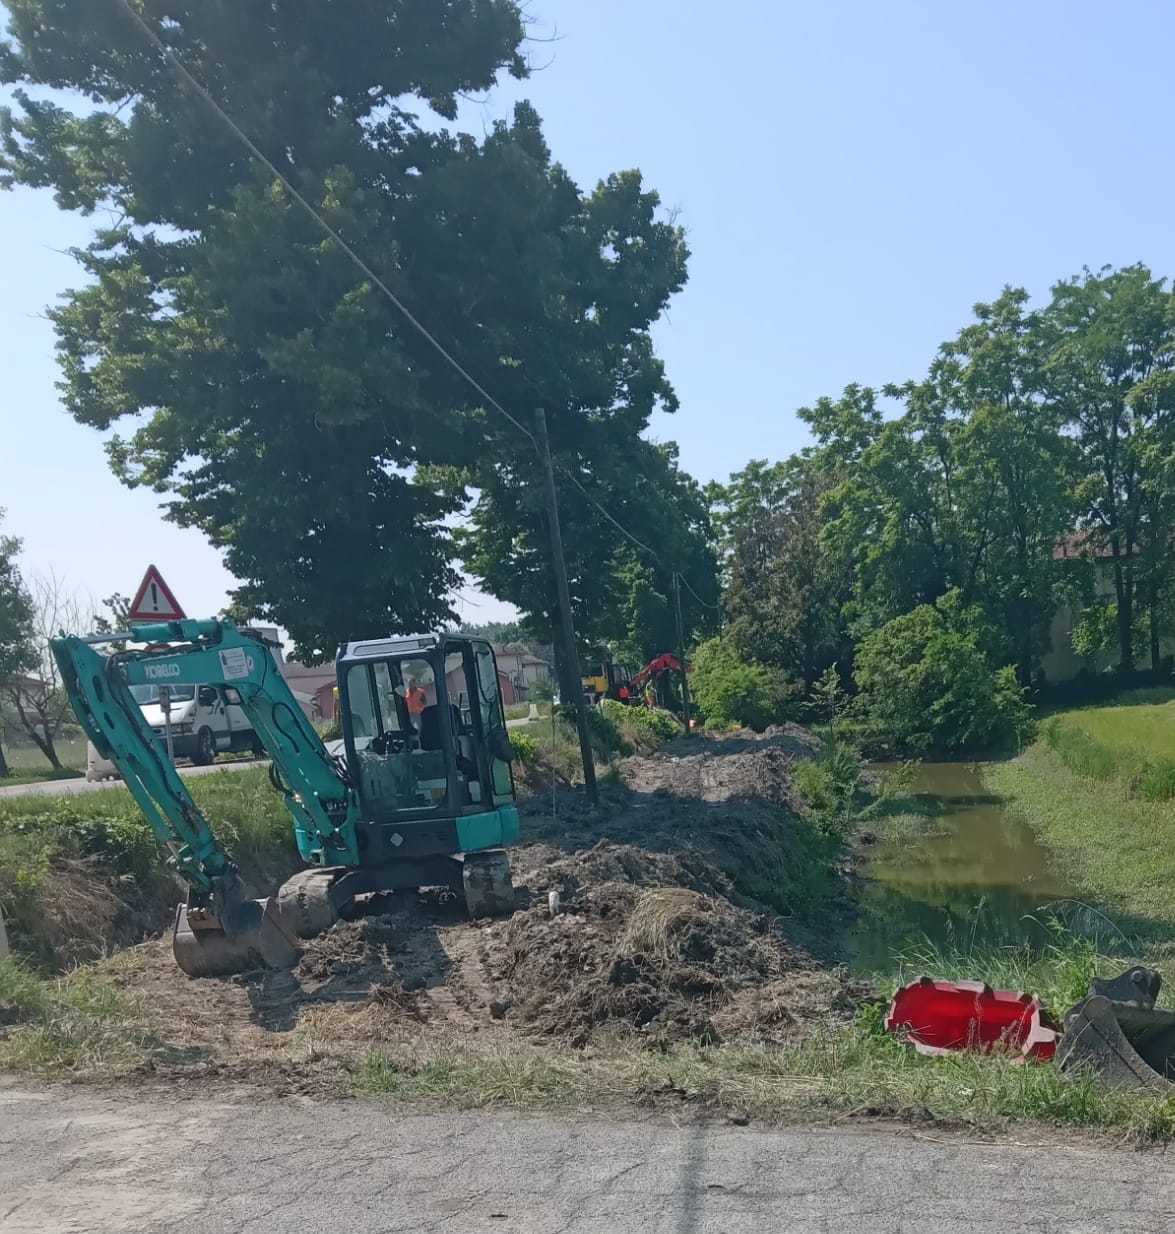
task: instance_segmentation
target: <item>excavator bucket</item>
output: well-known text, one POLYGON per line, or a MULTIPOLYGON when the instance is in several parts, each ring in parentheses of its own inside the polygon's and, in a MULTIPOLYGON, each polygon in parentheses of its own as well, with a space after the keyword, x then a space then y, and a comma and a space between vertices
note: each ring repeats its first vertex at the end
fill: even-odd
POLYGON ((223 976, 260 968, 289 968, 296 964, 301 951, 280 920, 275 896, 266 899, 243 900, 221 919, 201 908, 182 904, 178 905, 173 934, 173 952, 178 966, 190 977, 223 976))
POLYGON ((1111 1085, 1169 1092, 1175 1077, 1175 1012, 1153 1006, 1162 980, 1155 970, 1137 967, 1112 980, 1094 978, 1089 994, 1065 1015, 1063 1036, 1057 1054, 1057 1063, 1068 1074, 1093 1074, 1111 1085))

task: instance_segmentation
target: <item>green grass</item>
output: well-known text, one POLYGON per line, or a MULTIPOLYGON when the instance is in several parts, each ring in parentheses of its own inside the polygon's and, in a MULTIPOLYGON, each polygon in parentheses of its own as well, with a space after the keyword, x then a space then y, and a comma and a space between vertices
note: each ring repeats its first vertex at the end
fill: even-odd
POLYGON ((1175 1100, 1108 1090, 1089 1080, 1068 1080, 1050 1065, 1020 1065, 1008 1057, 960 1054, 926 1059, 871 1025, 833 1026, 804 1046, 780 1047, 752 1045, 682 1046, 655 1053, 628 1045, 577 1055, 526 1042, 487 1050, 452 1043, 439 1048, 423 1043, 371 1052, 358 1068, 354 1083, 358 1094, 473 1108, 564 1109, 580 1105, 687 1103, 767 1121, 809 1121, 842 1115, 929 1120, 991 1132, 1017 1122, 1096 1130, 1135 1144, 1167 1140, 1175 1133, 1175 1100))
POLYGON ((1131 797, 1121 781, 1091 779, 1068 768, 1044 742, 1038 742, 1016 761, 985 767, 984 782, 1027 820, 1074 884, 1118 914, 1136 919, 1137 932, 1155 937, 1166 935, 1175 924, 1175 804, 1131 797))
POLYGON ((1153 958, 1175 953, 1171 931, 1175 924, 1175 690, 1164 689, 1128 692, 1106 706, 1076 708, 1056 713, 1042 724, 1041 739, 1014 761, 985 767, 984 782, 1025 818, 1075 885, 1127 923, 1127 932, 1141 939, 1153 958))
POLYGON ((51 767, 45 757, 35 745, 5 743, 4 753, 12 774, 0 780, 0 788, 17 785, 77 777, 84 772, 87 758, 86 741, 80 737, 59 740, 54 746, 63 768, 58 770, 51 767))
MULTIPOLYGON (((0 901, 15 945, 43 969, 59 969, 106 952, 113 943, 113 932, 160 924, 181 894, 139 809, 124 787, 80 796, 0 798, 0 901)), ((200 777, 187 782, 193 797, 209 819, 218 838, 238 863, 254 894, 272 889, 298 867, 290 816, 281 797, 270 787, 264 767, 200 777)))
MULTIPOLYGON (((48 766, 46 758, 35 745, 20 743, 7 743, 4 748, 7 761, 12 769, 22 771, 33 771, 48 766)), ((63 766, 73 770, 85 770, 87 756, 87 744, 84 737, 77 736, 59 739, 55 744, 55 749, 63 766)))
POLYGON ((147 1026, 142 1007, 95 972, 83 969, 64 977, 45 981, 12 957, 0 958, 0 1023, 9 1025, 0 1031, 0 1068, 58 1078, 70 1074, 92 1079, 123 1073, 142 1063, 159 1043, 147 1026))
POLYGON ((1108 706, 1082 708, 1062 713, 1068 723, 1080 729, 1119 754, 1126 756, 1169 758, 1175 755, 1175 690, 1165 689, 1127 692, 1108 706))

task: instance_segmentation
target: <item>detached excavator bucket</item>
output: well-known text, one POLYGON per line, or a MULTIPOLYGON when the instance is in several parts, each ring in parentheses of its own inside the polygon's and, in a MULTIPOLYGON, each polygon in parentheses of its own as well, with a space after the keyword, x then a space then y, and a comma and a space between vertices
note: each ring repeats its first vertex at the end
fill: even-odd
POLYGON ((196 906, 178 905, 173 934, 173 951, 178 966, 190 977, 222 976, 260 968, 289 968, 296 964, 301 951, 282 924, 277 910, 276 897, 261 900, 243 900, 223 920, 196 906))
POLYGON ((1091 1073, 1114 1086, 1141 1088, 1167 1093, 1175 1079, 1175 1012, 1153 1007, 1162 980, 1156 971, 1139 967, 1129 970, 1114 980, 1094 979, 1089 995, 1064 1015, 1064 1033, 1056 1056, 1059 1067, 1068 1074, 1091 1073))

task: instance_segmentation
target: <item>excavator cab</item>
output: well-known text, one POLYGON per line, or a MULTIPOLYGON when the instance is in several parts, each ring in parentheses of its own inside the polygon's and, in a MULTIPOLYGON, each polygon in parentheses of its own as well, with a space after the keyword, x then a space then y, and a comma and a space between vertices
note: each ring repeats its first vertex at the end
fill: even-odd
MULTIPOLYGON (((501 848, 519 835, 510 748, 494 652, 487 642, 446 635, 355 641, 340 649, 336 662, 343 745, 350 778, 360 800, 357 833, 360 863, 385 890, 453 882, 455 854, 466 896, 470 900, 471 869, 497 882, 509 874, 501 848)), ((474 916, 497 910, 475 893, 469 907, 474 916)))

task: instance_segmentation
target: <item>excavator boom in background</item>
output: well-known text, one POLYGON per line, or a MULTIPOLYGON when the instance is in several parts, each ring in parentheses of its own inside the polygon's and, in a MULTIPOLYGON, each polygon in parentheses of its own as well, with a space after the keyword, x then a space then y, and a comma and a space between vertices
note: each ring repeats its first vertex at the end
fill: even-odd
POLYGON ((360 895, 448 884, 463 894, 472 917, 508 912, 514 906, 508 859, 502 849, 519 835, 510 754, 494 651, 485 641, 447 635, 353 641, 338 651, 336 666, 343 735, 341 753, 329 753, 292 695, 267 645, 228 622, 186 620, 137 626, 91 638, 61 637, 51 643, 73 710, 97 751, 116 765, 189 894, 177 911, 173 943, 178 964, 192 977, 292 964, 299 940, 329 927, 360 895), (130 690, 132 684, 222 686, 241 705, 271 760, 271 779, 290 809, 299 855, 311 867, 262 900, 246 899, 240 875, 168 757, 163 734, 148 725, 130 690), (101 643, 148 644, 106 655, 95 648, 101 643))

